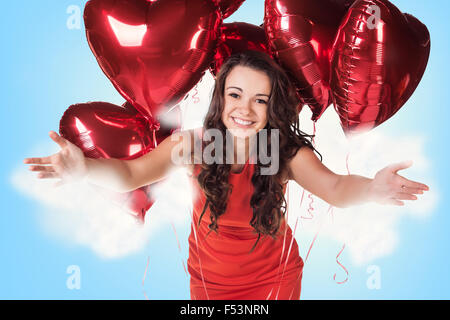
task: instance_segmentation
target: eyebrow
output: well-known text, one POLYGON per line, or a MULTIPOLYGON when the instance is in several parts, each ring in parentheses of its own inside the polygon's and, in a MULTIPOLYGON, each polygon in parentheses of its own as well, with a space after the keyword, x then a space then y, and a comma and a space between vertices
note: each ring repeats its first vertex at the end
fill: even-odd
MULTIPOLYGON (((228 89, 226 90, 231 89, 233 88, 238 90, 242 92, 244 91, 241 89, 242 88, 232 86, 230 87, 225 88, 228 89)), ((269 97, 269 95, 265 94, 258 93, 258 94, 255 95, 258 96, 264 96, 269 97)))

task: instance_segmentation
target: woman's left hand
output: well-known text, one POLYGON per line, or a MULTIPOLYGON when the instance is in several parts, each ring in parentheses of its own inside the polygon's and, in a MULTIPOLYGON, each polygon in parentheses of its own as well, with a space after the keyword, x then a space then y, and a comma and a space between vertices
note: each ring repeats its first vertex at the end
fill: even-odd
POLYGON ((409 180, 396 173, 400 170, 405 169, 412 165, 412 160, 390 165, 379 171, 377 173, 374 178, 370 183, 369 189, 369 199, 380 204, 385 204, 402 206, 405 204, 400 200, 417 200, 416 194, 423 194, 424 191, 428 191, 430 189, 427 185, 409 180))

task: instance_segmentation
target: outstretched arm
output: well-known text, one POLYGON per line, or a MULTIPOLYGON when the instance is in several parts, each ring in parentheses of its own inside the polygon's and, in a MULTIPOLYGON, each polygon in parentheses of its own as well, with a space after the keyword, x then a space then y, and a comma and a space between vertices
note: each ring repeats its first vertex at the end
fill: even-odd
POLYGON ((173 166, 180 164, 172 161, 172 150, 181 144, 184 145, 185 137, 190 137, 190 132, 188 131, 173 134, 164 140, 157 148, 143 156, 133 160, 107 159, 92 159, 85 157, 81 149, 52 130, 49 136, 62 148, 59 152, 50 156, 38 158, 28 158, 24 159, 24 164, 31 164, 29 170, 38 172, 38 178, 45 179, 59 179, 55 185, 57 186, 69 182, 84 179, 88 182, 119 192, 126 192, 134 190, 142 186, 156 182, 164 178, 173 166))
POLYGON ((379 171, 373 179, 357 175, 342 175, 336 174, 323 165, 311 149, 307 147, 301 147, 289 163, 289 179, 294 180, 305 189, 333 206, 340 208, 345 208, 350 206, 367 202, 376 202, 382 204, 403 205, 402 200, 417 200, 416 194, 420 194, 429 189, 426 185, 417 182, 411 181, 397 174, 397 171, 408 167, 412 164, 405 163, 393 164, 379 171))

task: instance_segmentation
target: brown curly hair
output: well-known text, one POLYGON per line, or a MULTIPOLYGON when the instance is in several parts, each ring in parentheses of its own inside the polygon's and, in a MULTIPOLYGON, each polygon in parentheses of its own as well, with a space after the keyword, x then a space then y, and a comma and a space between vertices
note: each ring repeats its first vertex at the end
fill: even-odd
MULTIPOLYGON (((258 51, 247 51, 231 55, 221 67, 220 71, 217 75, 212 98, 209 109, 203 123, 203 130, 219 129, 225 138, 226 128, 221 118, 224 107, 224 98, 225 80, 233 68, 238 65, 248 67, 265 72, 271 81, 271 93, 267 105, 267 114, 268 122, 265 127, 267 134, 267 148, 271 151, 271 129, 279 129, 279 172, 274 175, 260 175, 261 168, 269 166, 261 163, 258 158, 251 181, 254 187, 254 192, 251 198, 250 205, 254 211, 250 224, 258 234, 258 238, 250 252, 256 247, 261 235, 271 235, 275 240, 286 211, 286 205, 281 178, 281 173, 287 166, 288 162, 303 145, 309 147, 314 151, 318 152, 307 138, 311 138, 315 135, 307 135, 299 129, 299 117, 298 108, 300 104, 297 94, 286 73, 269 55, 258 51)), ((199 175, 196 178, 206 197, 206 202, 199 220, 199 224, 209 204, 211 222, 208 234, 213 230, 217 233, 219 216, 225 213, 227 202, 233 186, 228 182, 232 164, 220 163, 208 164, 201 160, 199 175)), ((226 154, 226 146, 224 142, 222 154, 226 154)), ((260 141, 260 131, 257 135, 257 141, 260 141)), ((203 141, 202 148, 207 144, 203 141)))

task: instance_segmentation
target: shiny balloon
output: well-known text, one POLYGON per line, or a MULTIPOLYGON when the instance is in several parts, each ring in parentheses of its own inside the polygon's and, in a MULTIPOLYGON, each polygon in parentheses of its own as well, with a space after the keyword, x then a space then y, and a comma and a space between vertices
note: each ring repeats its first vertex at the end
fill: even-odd
MULTIPOLYGON (((151 129, 146 119, 128 104, 120 106, 104 102, 92 102, 72 105, 65 112, 60 122, 60 132, 61 136, 78 146, 88 158, 113 158, 131 160, 144 155, 152 150, 170 134, 172 130, 162 129, 157 131, 151 129)), ((142 222, 148 209, 152 206, 154 200, 151 196, 147 185, 131 192, 119 193, 95 186, 99 192, 130 212, 142 222)))
POLYGON ((191 90, 200 79, 213 60, 221 19, 221 14, 213 0, 191 0, 187 1, 171 0, 157 0, 153 1, 143 0, 89 0, 85 6, 84 18, 88 43, 102 70, 122 96, 129 102, 153 124, 159 118, 160 114, 176 104, 191 90))
POLYGON ((430 35, 426 26, 414 17, 408 14, 403 14, 400 10, 387 0, 372 0, 370 1, 357 1, 349 10, 343 21, 338 33, 332 53, 332 76, 331 83, 334 99, 335 108, 340 117, 342 127, 347 136, 351 134, 364 132, 376 127, 394 115, 405 103, 411 96, 417 87, 425 71, 430 53, 430 35))
POLYGON ((249 50, 254 50, 264 52, 270 55, 270 52, 264 28, 252 24, 241 22, 236 22, 232 23, 224 23, 221 28, 221 36, 214 59, 214 62, 209 69, 214 76, 219 72, 221 67, 226 59, 233 54, 249 50))
POLYGON ((223 19, 227 18, 233 14, 243 3, 246 0, 216 0, 218 4, 223 17, 223 19))
POLYGON ((304 104, 308 105, 312 112, 312 120, 317 121, 332 101, 329 82, 330 74, 330 60, 333 43, 342 19, 355 0, 265 0, 265 28, 273 55, 278 61, 290 74, 297 88, 299 96, 304 104))

